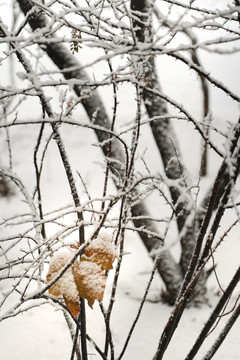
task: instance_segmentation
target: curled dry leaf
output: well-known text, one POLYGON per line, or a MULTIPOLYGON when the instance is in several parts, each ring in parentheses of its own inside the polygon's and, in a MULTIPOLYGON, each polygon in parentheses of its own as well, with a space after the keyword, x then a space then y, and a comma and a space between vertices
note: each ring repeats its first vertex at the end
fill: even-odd
POLYGON ((71 313, 74 318, 77 318, 80 312, 80 305, 78 300, 77 302, 75 301, 67 300, 67 299, 65 296, 64 299, 66 305, 68 309, 71 313))
MULTIPOLYGON (((73 266, 71 266, 68 269, 55 284, 50 287, 49 293, 55 296, 63 296, 66 305, 73 316, 77 317, 80 311, 79 304, 79 298, 77 288, 74 280, 73 271, 73 266)), ((74 254, 65 252, 66 253, 60 253, 53 257, 50 262, 48 272, 46 278, 48 283, 52 280, 58 275, 61 270, 72 258, 74 254)), ((79 263, 76 259, 74 263, 79 263)))
POLYGON ((74 263, 73 270, 74 277, 78 292, 79 296, 88 300, 88 305, 92 308, 95 300, 103 300, 104 292, 106 284, 106 277, 101 267, 97 264, 91 261, 83 260, 79 263, 74 263))
POLYGON ((108 234, 104 233, 105 234, 100 234, 97 238, 93 240, 89 246, 85 249, 85 255, 93 262, 101 266, 103 270, 109 270, 113 268, 113 263, 114 261, 118 256, 117 250, 112 242, 110 237, 108 234))
MULTIPOLYGON (((106 283, 105 271, 112 269, 114 260, 118 257, 117 251, 108 234, 102 234, 95 238, 85 250, 85 255, 82 256, 80 262, 75 260, 73 265, 67 270, 55 284, 50 287, 49 293, 55 296, 63 296, 66 305, 74 317, 77 317, 80 311, 79 304, 79 297, 86 298, 91 309, 95 300, 99 301, 103 299, 106 283)), ((56 277, 65 265, 71 261, 73 254, 69 252, 60 253, 53 257, 50 263, 49 270, 47 276, 47 282, 49 282, 56 277)))

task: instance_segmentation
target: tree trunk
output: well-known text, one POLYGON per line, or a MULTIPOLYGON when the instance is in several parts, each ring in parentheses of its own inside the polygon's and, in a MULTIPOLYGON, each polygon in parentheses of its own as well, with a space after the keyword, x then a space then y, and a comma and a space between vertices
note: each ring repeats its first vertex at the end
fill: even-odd
MULTIPOLYGON (((143 96, 146 109, 150 119, 161 118, 158 120, 154 120, 150 123, 153 135, 160 153, 165 171, 167 177, 172 180, 178 180, 178 187, 174 186, 169 187, 175 211, 179 233, 181 234, 181 247, 182 251, 180 263, 183 273, 185 275, 195 247, 197 232, 200 230, 198 224, 193 217, 194 206, 194 202, 189 192, 190 187, 188 178, 181 155, 175 132, 170 120, 163 116, 168 114, 166 101, 156 94, 161 93, 161 89, 157 75, 154 60, 152 56, 147 59, 140 56, 138 60, 143 69, 145 82, 146 85, 143 89, 143 96), (190 218, 191 222, 186 220, 190 218)), ((135 30, 136 40, 143 43, 152 42, 152 31, 151 26, 152 22, 151 15, 151 4, 145 0, 140 1, 136 0, 131 0, 131 8, 134 14, 133 26, 135 30)), ((196 304, 205 301, 206 287, 204 274, 199 278, 199 284, 195 287, 194 300, 196 304)))

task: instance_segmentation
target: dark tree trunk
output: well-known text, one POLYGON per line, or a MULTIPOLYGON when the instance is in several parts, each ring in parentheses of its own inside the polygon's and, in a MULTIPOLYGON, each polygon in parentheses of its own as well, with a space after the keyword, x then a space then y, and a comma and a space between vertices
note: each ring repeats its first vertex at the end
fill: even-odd
MULTIPOLYGON (((193 210, 193 199, 189 202, 190 195, 189 190, 188 178, 181 155, 175 132, 170 120, 163 117, 168 114, 166 101, 156 94, 161 93, 161 89, 158 78, 153 57, 143 58, 141 55, 138 62, 144 64, 144 77, 146 85, 143 89, 143 94, 145 106, 150 119, 154 119, 158 118, 158 120, 154 120, 150 123, 153 135, 160 153, 166 175, 170 180, 178 180, 178 187, 172 186, 169 187, 175 211, 179 233, 182 232, 181 239, 181 244, 182 252, 180 264, 184 275, 186 272, 194 250, 196 241, 196 236, 199 229, 199 223, 193 218, 190 225, 185 225, 188 218, 193 210)), ((148 1, 131 0, 131 8, 133 12, 133 26, 135 30, 136 40, 144 43, 152 41, 151 16, 151 6, 148 1)), ((195 289, 195 303, 200 303, 205 301, 206 288, 204 275, 202 275, 195 289)))

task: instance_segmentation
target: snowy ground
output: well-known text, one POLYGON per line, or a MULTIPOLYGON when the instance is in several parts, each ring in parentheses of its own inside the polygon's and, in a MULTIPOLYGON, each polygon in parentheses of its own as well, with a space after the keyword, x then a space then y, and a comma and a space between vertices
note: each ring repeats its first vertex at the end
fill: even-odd
MULTIPOLYGON (((0 323, 0 340, 1 358, 8 360, 29 360, 34 358, 38 360, 65 360, 70 358, 72 344, 66 323, 61 312, 48 305, 45 305, 0 323)), ((116 354, 120 353, 148 282, 152 268, 152 263, 137 236, 128 231, 125 251, 129 253, 124 258, 111 325, 112 325, 116 354)), ((159 301, 162 284, 160 279, 156 276, 151 287, 148 299, 143 308, 143 312, 123 359, 151 360, 156 350, 160 335, 171 313, 172 308, 159 301)), ((99 163, 103 161, 100 151, 97 147, 92 146, 96 141, 95 135, 88 130, 65 127, 61 129, 73 169, 80 171, 92 196, 99 196, 99 187, 102 192, 102 169, 99 163)), ((183 360, 191 347, 194 340, 211 312, 212 307, 217 301, 219 289, 216 279, 212 276, 209 281, 210 305, 206 305, 199 309, 187 309, 182 319, 165 356, 165 360, 183 360)), ((199 90, 193 91, 193 85, 196 85, 197 79, 193 73, 164 58, 159 62, 159 72, 164 90, 180 102, 186 101, 186 105, 197 117, 201 117, 201 104, 199 104, 199 90)), ((71 198, 56 147, 53 142, 49 148, 43 176, 44 202, 45 213, 70 202, 71 198)), ((11 139, 13 147, 13 168, 32 192, 34 175, 34 171, 32 155, 37 136, 37 127, 11 129, 11 139)), ((239 227, 235 227, 216 254, 217 270, 222 287, 226 286, 239 265, 239 227)), ((197 183, 198 176, 200 143, 195 141, 197 136, 191 126, 175 124, 181 147, 187 166, 193 178, 197 183)), ((226 58, 221 58, 216 66, 214 57, 207 55, 203 60, 219 80, 228 82, 232 89, 239 93, 239 71, 236 75, 232 70, 240 60, 239 55, 233 57, 232 63, 226 67, 226 58)), ((212 107, 215 121, 224 128, 227 120, 236 121, 239 108, 216 90, 212 93, 212 107)), ((240 322, 238 321, 213 359, 220 360, 240 360, 240 322)), ((93 310, 89 309, 87 313, 87 327, 89 335, 99 344, 103 344, 105 331, 104 323, 96 303, 93 310)), ((122 124, 126 124, 134 117, 133 96, 131 88, 121 88, 120 95, 119 118, 122 124)), ((161 168, 161 161, 155 153, 155 146, 149 138, 150 132, 146 129, 141 136, 139 153, 147 149, 145 156, 152 168, 161 168)), ((24 210, 25 206, 18 194, 9 199, 0 198, 0 221, 6 217, 24 210)), ((213 342, 226 320, 224 317, 218 327, 208 338, 196 358, 200 360, 213 342)), ((218 165, 218 161, 211 155, 208 179, 203 180, 202 185, 205 192, 218 165)), ((1 161, 6 165, 9 160, 5 158, 6 150, 4 132, 0 131, 0 151, 1 161)), ((31 102, 22 110, 22 114, 28 118, 34 117, 36 104, 31 102)), ((102 96, 110 113, 112 105, 107 89, 102 96)), ((3 83, 7 83, 6 69, 0 67, 0 73, 3 83)), ((228 211, 224 219, 226 225, 231 223, 232 213, 228 211)), ((89 348, 89 359, 99 359, 95 352, 89 348)), ((155 201, 150 198, 149 203, 153 211, 158 210, 155 201)), ((175 229, 169 232, 169 242, 174 241, 175 229)), ((83 197, 84 193, 78 178, 77 184, 83 197)), ((0 292, 4 293, 6 283, 1 283, 0 292)), ((230 308, 237 296, 236 290, 231 301, 230 308)), ((80 110, 75 116, 86 116, 80 110)), ((178 254, 177 246, 173 251, 178 254)), ((49 226, 49 232, 55 230, 49 226)), ((105 296, 108 300, 108 289, 105 296)), ((7 230, 4 236, 12 230, 7 230)), ((108 280, 110 285, 111 275, 108 280)))

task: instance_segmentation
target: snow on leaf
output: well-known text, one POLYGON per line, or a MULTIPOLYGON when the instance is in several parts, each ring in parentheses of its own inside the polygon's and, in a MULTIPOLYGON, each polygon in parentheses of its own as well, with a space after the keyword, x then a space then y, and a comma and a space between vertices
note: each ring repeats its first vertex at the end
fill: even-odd
POLYGON ((74 263, 73 269, 74 277, 78 292, 78 295, 83 298, 87 299, 88 305, 92 308, 95 300, 103 300, 104 292, 106 284, 106 277, 101 267, 97 264, 93 262, 84 259, 79 263, 74 263))
POLYGON ((86 256, 93 262, 101 266, 103 270, 109 270, 113 268, 113 264, 114 260, 118 257, 118 254, 116 249, 114 245, 111 241, 109 234, 105 233, 101 234, 97 237, 97 238, 92 241, 90 245, 86 248, 85 253, 86 256))
MULTIPOLYGON (((80 262, 76 260, 54 285, 50 286, 49 293, 55 296, 63 296, 66 306, 75 318, 79 313, 79 297, 86 298, 91 309, 95 300, 99 301, 103 299, 106 283, 105 271, 112 269, 114 260, 118 257, 117 251, 108 234, 105 233, 100 235, 95 239, 91 243, 85 250, 85 255, 82 256, 80 262)), ((53 257, 50 263, 49 270, 47 276, 47 282, 49 282, 55 278, 66 264, 70 262, 72 258, 72 253, 60 253, 53 257)))
MULTIPOLYGON (((74 280, 73 271, 72 265, 61 277, 55 284, 50 287, 49 291, 50 295, 59 296, 63 295, 66 305, 73 316, 76 317, 79 313, 79 298, 77 288, 74 280)), ((59 273, 64 266, 72 259, 73 255, 72 253, 63 252, 65 253, 60 253, 54 256, 51 260, 49 265, 49 269, 46 278, 48 283, 55 278, 59 273)), ((79 263, 76 259, 74 263, 79 263)))

